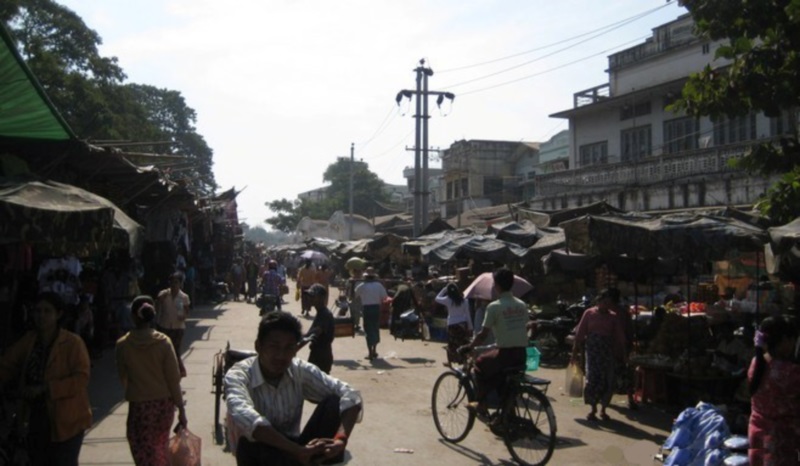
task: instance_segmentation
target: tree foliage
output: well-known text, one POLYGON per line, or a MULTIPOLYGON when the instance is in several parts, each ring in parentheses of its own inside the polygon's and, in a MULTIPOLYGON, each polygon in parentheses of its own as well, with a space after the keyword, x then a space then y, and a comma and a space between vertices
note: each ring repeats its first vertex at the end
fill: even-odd
MULTIPOLYGON (((267 202, 266 206, 276 215, 265 220, 276 230, 287 232, 293 231, 301 219, 307 216, 314 219, 328 219, 337 209, 349 213, 349 177, 350 163, 349 159, 341 158, 329 165, 323 175, 323 180, 330 183, 326 190, 326 198, 320 201, 279 199, 267 202)), ((384 183, 377 175, 369 170, 367 164, 362 162, 356 162, 353 166, 353 213, 369 217, 373 217, 374 201, 385 202, 389 199, 383 189, 384 183)))
POLYGON ((187 105, 180 92, 141 84, 125 83, 126 76, 115 57, 102 57, 97 49, 103 42, 98 33, 88 27, 75 12, 51 0, 12 0, 0 4, 0 19, 6 24, 27 64, 59 111, 78 137, 92 141, 170 142, 151 146, 136 146, 135 151, 186 155, 190 160, 191 166, 171 176, 186 181, 198 191, 210 195, 217 187, 212 170, 214 153, 195 128, 196 112, 187 105))
POLYGON ((800 154, 798 148, 797 110, 800 106, 800 0, 743 1, 739 0, 684 0, 685 5, 693 17, 698 32, 709 39, 723 41, 723 45, 716 51, 716 57, 730 60, 730 66, 715 68, 708 66, 699 73, 692 75, 675 107, 695 116, 732 117, 760 111, 770 118, 788 114, 789 130, 779 141, 757 145, 735 164, 753 174, 767 175, 782 174, 758 205, 762 211, 778 223, 785 223, 800 215, 800 154))
MULTIPOLYGON (((367 164, 361 161, 357 161, 352 164, 353 170, 353 213, 367 217, 374 217, 375 207, 375 202, 388 202, 388 196, 383 189, 385 183, 374 173, 370 171, 367 164)), ((335 162, 329 165, 323 175, 323 181, 330 182, 326 197, 332 202, 332 213, 337 210, 349 212, 350 169, 351 165, 350 159, 340 158, 335 162)))

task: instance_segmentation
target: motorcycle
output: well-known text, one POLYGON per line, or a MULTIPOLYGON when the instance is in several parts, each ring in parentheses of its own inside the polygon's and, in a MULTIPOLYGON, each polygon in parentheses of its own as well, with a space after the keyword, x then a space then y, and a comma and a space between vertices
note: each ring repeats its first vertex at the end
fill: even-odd
POLYGON ((259 315, 262 316, 266 313, 276 310, 280 297, 272 294, 261 294, 256 300, 256 304, 259 309, 259 315))
POLYGON ((559 310, 558 315, 550 319, 537 319, 533 325, 532 338, 540 352, 540 362, 547 364, 563 363, 569 360, 572 349, 574 330, 581 318, 585 310, 591 307, 589 296, 583 296, 580 302, 569 304, 559 298, 557 305, 559 310))

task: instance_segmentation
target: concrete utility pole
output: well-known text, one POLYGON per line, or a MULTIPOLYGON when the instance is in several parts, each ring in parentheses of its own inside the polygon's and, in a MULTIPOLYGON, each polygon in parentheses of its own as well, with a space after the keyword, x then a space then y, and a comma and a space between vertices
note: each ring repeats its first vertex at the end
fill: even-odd
POLYGON ((428 174, 428 95, 438 95, 437 104, 441 105, 444 98, 453 100, 455 95, 448 92, 428 91, 428 77, 433 75, 433 71, 425 66, 425 60, 421 58, 419 67, 413 69, 416 73, 416 91, 402 90, 395 96, 398 106, 404 97, 410 99, 413 94, 416 98, 415 131, 415 155, 413 196, 414 194, 413 235, 416 238, 427 225, 429 209, 428 174))
POLYGON ((349 215, 350 217, 348 227, 348 240, 352 240, 353 236, 353 196, 354 174, 354 143, 351 143, 350 154, 349 181, 349 215))

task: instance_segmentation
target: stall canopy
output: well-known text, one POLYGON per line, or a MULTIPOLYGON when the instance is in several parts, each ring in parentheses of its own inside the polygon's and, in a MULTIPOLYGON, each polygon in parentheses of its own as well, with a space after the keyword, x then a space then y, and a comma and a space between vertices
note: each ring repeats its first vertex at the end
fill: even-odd
POLYGON ((792 280, 796 280, 800 279, 800 217, 787 224, 769 229, 771 251, 776 257, 777 268, 776 272, 785 279, 792 280))
POLYGON ((76 139, 72 131, 52 104, 18 52, 8 31, 0 24, 0 100, 3 104, 0 113, 0 137, 21 140, 38 140, 63 141, 76 139))
POLYGON ((6 181, 0 182, 0 242, 5 243, 25 242, 38 244, 43 249, 55 252, 100 251, 111 247, 121 233, 127 241, 125 245, 133 250, 139 246, 141 227, 106 199, 77 187, 50 181, 6 181), (120 231, 115 236, 114 227, 120 231))
POLYGON ((428 246, 423 246, 420 252, 430 260, 436 262, 443 262, 458 259, 471 259, 484 262, 503 262, 508 263, 517 261, 527 255, 527 249, 507 242, 478 235, 450 238, 446 237, 428 246))
POLYGON ((498 223, 489 225, 484 235, 488 237, 493 237, 500 240, 516 244, 526 248, 531 246, 537 242, 546 233, 539 230, 535 224, 529 221, 524 221, 520 223, 513 221, 512 222, 498 223))
POLYGON ((769 239, 765 230, 733 218, 699 214, 672 214, 655 218, 627 213, 615 216, 585 216, 562 223, 570 251, 605 256, 625 254, 633 258, 681 258, 690 262, 722 260, 732 251, 760 251, 769 239))

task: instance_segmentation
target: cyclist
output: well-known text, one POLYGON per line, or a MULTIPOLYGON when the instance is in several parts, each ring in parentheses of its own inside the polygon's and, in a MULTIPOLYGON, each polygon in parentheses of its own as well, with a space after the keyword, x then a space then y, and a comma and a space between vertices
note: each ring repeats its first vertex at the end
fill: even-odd
POLYGON ((281 311, 281 296, 280 287, 285 284, 284 280, 279 274, 277 270, 278 266, 277 262, 271 259, 268 263, 268 270, 263 275, 261 285, 262 283, 262 293, 265 295, 270 295, 274 297, 277 310, 281 311))
POLYGON ((487 415, 486 397, 494 389, 500 389, 504 378, 504 368, 525 365, 526 359, 528 308, 524 302, 512 295, 511 291, 514 281, 514 273, 505 267, 493 272, 494 283, 499 295, 498 299, 490 303, 487 307, 482 329, 469 344, 458 349, 462 354, 472 350, 483 342, 490 333, 494 335, 497 347, 479 355, 475 364, 476 386, 476 401, 469 403, 469 409, 480 415, 487 415))

